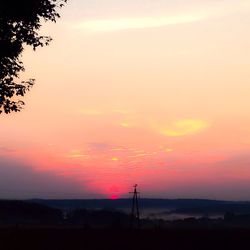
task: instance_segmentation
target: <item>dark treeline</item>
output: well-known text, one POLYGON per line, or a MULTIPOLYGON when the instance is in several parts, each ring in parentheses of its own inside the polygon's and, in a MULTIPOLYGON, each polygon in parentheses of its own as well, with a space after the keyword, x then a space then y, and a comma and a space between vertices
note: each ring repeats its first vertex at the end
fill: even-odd
POLYGON ((56 226, 68 226, 99 227, 108 227, 118 225, 128 226, 129 220, 129 215, 119 211, 115 210, 111 210, 99 209, 100 210, 82 209, 68 210, 67 212, 54 208, 45 205, 34 203, 35 202, 20 201, 0 200, 0 226, 56 226))
MULTIPOLYGON (((0 226, 43 226, 58 227, 107 228, 130 228, 131 222, 131 215, 115 209, 73 209, 63 210, 28 201, 16 201, 0 200, 0 226)), ((210 229, 223 228, 250 228, 250 210, 245 213, 235 213, 229 210, 229 211, 225 213, 223 218, 209 218, 204 216, 199 218, 197 218, 190 216, 189 218, 174 220, 153 219, 145 218, 140 220, 140 225, 141 229, 150 229, 193 228, 206 228, 210 229)))
POLYGON ((131 217, 123 212, 111 209, 75 209, 66 211, 31 202, 23 201, 2 201, 0 203, 0 239, 1 249, 34 249, 38 250, 43 249, 59 250, 68 249, 72 250, 81 249, 90 250, 100 249, 117 250, 134 249, 138 250, 143 249, 193 250, 198 249, 208 250, 225 249, 248 249, 250 234, 250 214, 243 214, 225 213, 224 218, 217 219, 201 218, 189 218, 178 220, 168 221, 157 219, 144 219, 140 220, 140 228, 130 228, 130 221, 131 217))
MULTIPOLYGON (((170 209, 174 212, 180 213, 187 212, 198 212, 203 211, 210 212, 226 212, 229 210, 235 212, 241 212, 250 211, 250 202, 236 201, 223 201, 217 200, 195 199, 143 199, 143 198, 139 200, 139 204, 141 208, 163 208, 170 209)), ((131 199, 119 199, 115 200, 105 199, 64 199, 60 200, 46 199, 33 199, 29 201, 53 207, 63 209, 71 209, 94 208, 109 208, 114 209, 131 208, 131 199)))

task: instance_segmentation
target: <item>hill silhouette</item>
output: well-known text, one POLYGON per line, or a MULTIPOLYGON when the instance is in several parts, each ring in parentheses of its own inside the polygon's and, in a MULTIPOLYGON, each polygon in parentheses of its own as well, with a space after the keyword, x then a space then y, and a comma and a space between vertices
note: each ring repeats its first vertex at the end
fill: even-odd
POLYGON ((62 216, 62 214, 61 210, 49 207, 44 205, 28 202, 22 201, 0 200, 0 225, 3 224, 49 224, 53 224, 57 223, 61 220, 62 216))

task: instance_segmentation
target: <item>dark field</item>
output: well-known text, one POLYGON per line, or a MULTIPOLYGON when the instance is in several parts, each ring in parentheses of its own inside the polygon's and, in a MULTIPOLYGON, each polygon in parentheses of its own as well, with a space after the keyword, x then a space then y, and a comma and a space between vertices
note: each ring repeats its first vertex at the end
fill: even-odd
POLYGON ((182 230, 178 229, 164 230, 155 229, 145 230, 135 230, 121 229, 117 230, 111 229, 85 229, 55 228, 20 228, 0 228, 0 249, 6 250, 11 249, 19 249, 46 250, 50 249, 55 250, 71 249, 69 250, 81 249, 85 250, 94 249, 121 250, 137 249, 172 250, 194 250, 235 249, 250 249, 250 229, 215 229, 211 230, 207 229, 192 229, 182 230))

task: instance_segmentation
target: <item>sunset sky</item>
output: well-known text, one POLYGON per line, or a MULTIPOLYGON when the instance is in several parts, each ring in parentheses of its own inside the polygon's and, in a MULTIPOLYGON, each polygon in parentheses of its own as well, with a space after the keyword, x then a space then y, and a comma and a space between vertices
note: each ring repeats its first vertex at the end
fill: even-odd
POLYGON ((69 0, 68 4, 60 11, 61 17, 56 24, 44 23, 41 34, 53 36, 53 41, 48 47, 40 48, 34 53, 31 48, 26 48, 22 58, 26 71, 21 75, 21 79, 36 78, 36 84, 24 99, 26 104, 21 113, 0 116, 0 198, 111 198, 128 197, 133 185, 137 183, 141 192, 141 197, 168 198, 202 198, 236 200, 250 200, 250 10, 250 0, 81 0, 69 0))

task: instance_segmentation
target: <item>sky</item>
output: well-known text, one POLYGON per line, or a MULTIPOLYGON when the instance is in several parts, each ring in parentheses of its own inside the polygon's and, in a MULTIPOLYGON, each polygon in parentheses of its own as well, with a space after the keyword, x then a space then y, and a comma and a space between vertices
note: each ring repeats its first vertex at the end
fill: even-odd
POLYGON ((250 35, 249 31, 250 19, 250 0, 113 0, 71 0, 60 12, 62 17, 55 23, 44 23, 40 33, 53 36, 53 42, 47 47, 40 48, 34 52, 27 47, 22 57, 26 70, 21 76, 21 80, 36 78, 36 84, 24 99, 26 105, 20 113, 0 116, 0 198, 117 198, 128 197, 133 185, 137 184, 142 197, 161 198, 201 198, 231 200, 250 200, 250 60, 250 35))

